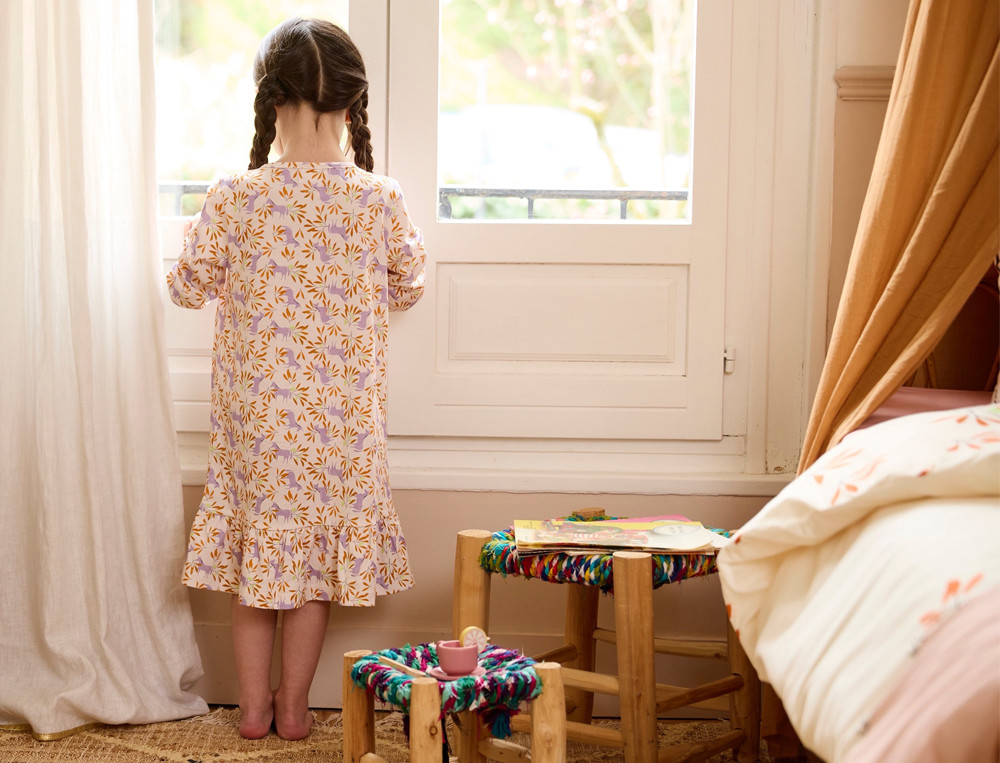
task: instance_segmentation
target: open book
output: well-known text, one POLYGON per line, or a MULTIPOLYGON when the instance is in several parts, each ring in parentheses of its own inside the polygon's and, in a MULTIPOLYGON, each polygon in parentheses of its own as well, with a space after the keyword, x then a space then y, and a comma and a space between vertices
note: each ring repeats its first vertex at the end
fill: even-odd
POLYGON ((726 538, 706 528, 699 522, 676 515, 657 516, 586 522, 560 519, 534 520, 514 520, 515 543, 519 556, 558 552, 581 553, 596 553, 626 549, 665 553, 712 553, 725 542, 726 538))

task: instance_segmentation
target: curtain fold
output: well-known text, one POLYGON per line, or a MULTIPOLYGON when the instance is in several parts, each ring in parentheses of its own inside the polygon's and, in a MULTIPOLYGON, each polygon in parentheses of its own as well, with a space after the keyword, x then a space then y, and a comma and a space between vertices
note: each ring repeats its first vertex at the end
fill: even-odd
POLYGON ((139 0, 63 0, 58 3, 12 0, 0 6, 0 224, 4 278, 0 282, 0 520, 0 565, 4 578, 0 616, 0 726, 23 727, 46 739, 89 724, 152 723, 206 712, 204 700, 189 691, 202 672, 186 593, 179 581, 186 539, 166 364, 156 223, 153 110, 153 4, 139 0))
POLYGON ((822 374, 810 416, 799 467, 800 472, 865 419, 911 376, 933 349, 980 280, 997 251, 1000 204, 998 149, 1000 142, 1000 80, 998 76, 998 3, 994 0, 911 0, 885 121, 822 374))

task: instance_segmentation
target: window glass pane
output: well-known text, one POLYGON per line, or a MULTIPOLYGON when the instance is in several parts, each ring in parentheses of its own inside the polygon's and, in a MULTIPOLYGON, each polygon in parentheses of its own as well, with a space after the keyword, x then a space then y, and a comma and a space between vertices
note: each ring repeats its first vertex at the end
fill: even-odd
POLYGON ((439 216, 443 219, 612 219, 680 221, 688 220, 691 165, 695 0, 441 0, 440 83, 438 137, 439 216))
POLYGON ((324 18, 347 29, 349 0, 155 0, 156 40, 157 158, 161 190, 161 214, 193 213, 199 208, 204 196, 194 193, 181 193, 185 181, 204 181, 247 168, 254 129, 252 62, 260 41, 276 24, 295 16, 324 18))

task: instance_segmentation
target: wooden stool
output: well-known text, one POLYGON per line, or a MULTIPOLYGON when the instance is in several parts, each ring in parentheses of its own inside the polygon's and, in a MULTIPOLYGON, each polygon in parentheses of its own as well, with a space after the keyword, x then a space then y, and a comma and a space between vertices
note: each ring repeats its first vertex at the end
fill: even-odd
MULTIPOLYGON (((740 763, 758 760, 760 733, 760 682, 730 625, 727 644, 706 644, 653 637, 652 561, 649 553, 622 551, 613 554, 613 568, 616 630, 597 629, 598 587, 567 583, 566 644, 535 659, 562 662, 568 712, 567 739, 623 749, 627 763, 703 760, 730 748, 740 763), (725 695, 730 696, 731 731, 712 740, 657 749, 657 714, 725 695), (732 675, 693 689, 655 684, 654 653, 728 659, 732 675), (591 725, 594 692, 618 695, 621 711, 621 731, 591 725), (618 676, 594 673, 596 640, 617 645, 618 676)), ((482 530, 460 531, 457 541, 453 606, 453 630, 457 636, 467 626, 476 625, 489 632, 490 573, 479 566, 480 551, 493 534, 482 530)), ((530 720, 518 715, 511 723, 516 730, 526 731, 530 720)))
MULTIPOLYGON (((459 713, 460 740, 457 760, 463 763, 487 759, 508 760, 529 760, 541 763, 565 763, 566 732, 565 703, 560 665, 542 662, 534 666, 542 685, 542 692, 529 703, 531 710, 529 725, 532 740, 531 749, 492 737, 475 712, 459 713)), ((384 759, 375 753, 374 718, 374 696, 353 682, 351 673, 356 661, 372 653, 368 651, 351 651, 344 654, 343 685, 343 758, 346 763, 385 763, 384 759)), ((414 677, 411 687, 410 702, 409 747, 411 763, 440 763, 444 739, 440 720, 442 701, 437 679, 429 677, 414 677)))

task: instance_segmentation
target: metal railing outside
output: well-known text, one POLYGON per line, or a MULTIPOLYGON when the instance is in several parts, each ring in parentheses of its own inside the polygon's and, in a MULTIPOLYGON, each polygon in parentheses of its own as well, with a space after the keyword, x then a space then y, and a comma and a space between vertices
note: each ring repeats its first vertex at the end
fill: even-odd
MULTIPOLYGON (((567 189, 508 189, 450 185, 440 187, 438 191, 439 219, 452 219, 452 198, 459 197, 470 198, 523 199, 527 200, 527 219, 535 219, 534 204, 536 200, 610 200, 619 202, 620 220, 628 219, 628 201, 688 201, 689 193, 685 190, 645 190, 624 188, 591 190, 567 189)), ((169 209, 179 217, 182 213, 182 198, 187 195, 205 195, 211 183, 207 181, 166 181, 159 183, 159 195, 170 197, 169 209)))
POLYGON ((205 195, 211 184, 211 181, 163 181, 158 184, 159 195, 161 199, 161 213, 163 209, 162 202, 164 196, 171 197, 170 208, 175 216, 182 216, 182 200, 185 195, 205 195))
POLYGON ((687 201, 689 195, 686 190, 668 190, 664 191, 629 189, 624 188, 591 190, 571 189, 508 189, 449 185, 439 187, 439 219, 452 219, 452 197, 480 198, 510 198, 527 200, 527 219, 535 219, 534 204, 535 200, 611 200, 620 202, 620 219, 624 220, 628 218, 628 201, 687 201))

